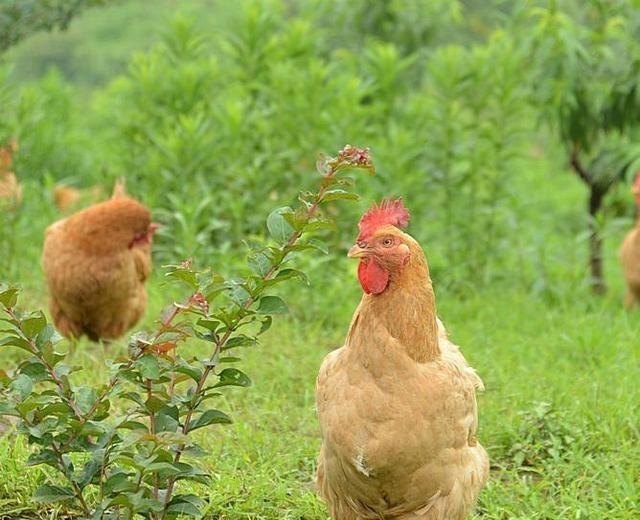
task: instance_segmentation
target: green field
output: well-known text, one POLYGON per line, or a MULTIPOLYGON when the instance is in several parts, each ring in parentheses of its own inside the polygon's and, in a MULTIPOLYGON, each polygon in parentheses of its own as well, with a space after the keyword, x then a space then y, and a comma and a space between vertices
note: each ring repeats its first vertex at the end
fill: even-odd
MULTIPOLYGON (((346 143, 369 147, 378 170, 375 176, 354 175, 358 204, 333 204, 327 211, 338 224, 324 235, 330 254, 308 253, 292 261, 309 275, 310 286, 294 281, 277 289, 290 308, 253 347, 242 351, 238 366, 252 378, 252 387, 227 390, 217 406, 231 414, 235 423, 202 428, 196 435, 207 454, 201 462, 212 477, 210 485, 186 484, 180 489, 205 498, 205 519, 326 519, 329 515, 312 487, 320 441, 314 401, 315 378, 323 356, 342 344, 362 291, 346 251, 355 238, 357 219, 371 202, 387 195, 402 196, 413 215, 408 230, 423 246, 430 263, 440 318, 487 386, 479 397, 480 439, 490 454, 492 470, 473 519, 636 519, 640 508, 640 312, 623 310, 624 283, 617 256, 622 237, 633 225, 633 202, 626 181, 611 189, 596 225, 604 241, 606 295, 592 295, 588 275, 587 191, 570 169, 557 122, 540 123, 546 109, 530 96, 531 77, 522 67, 527 55, 518 50, 517 11, 483 9, 479 2, 433 2, 432 25, 412 21, 410 7, 421 2, 400 2, 391 27, 367 2, 322 4, 318 2, 189 2, 175 22, 174 3, 162 1, 147 18, 141 2, 124 2, 80 14, 66 34, 37 33, 3 55, 7 75, 0 75, 0 99, 5 101, 0 139, 16 135, 21 146, 14 167, 25 193, 19 210, 2 212, 0 279, 23 286, 22 307, 45 310, 47 299, 40 258, 44 229, 61 215, 53 203, 52 186, 64 182, 83 188, 99 183, 108 193, 114 179, 125 174, 131 193, 151 207, 164 228, 155 244, 148 313, 136 329, 152 328, 162 308, 185 294, 166 282, 163 265, 189 258, 226 275, 246 272, 244 239, 266 236, 265 219, 272 209, 293 203, 299 190, 314 189, 313 163, 317 152, 333 153, 346 143), (97 65, 84 68, 79 53, 97 65), (59 66, 58 72, 47 72, 47 60, 59 66)), ((40 484, 57 477, 51 469, 26 464, 31 447, 7 425, 0 437, 0 518, 69 518, 72 506, 35 503, 31 497, 40 484)), ((81 340, 70 362, 83 367, 73 381, 80 385, 109 378, 103 361, 126 351, 127 338, 105 347, 81 340)), ((5 372, 14 371, 20 353, 2 346, 0 357, 5 372)), ((592 160, 602 142, 597 140, 585 160, 592 160)), ((576 4, 558 1, 571 15, 576 4)))

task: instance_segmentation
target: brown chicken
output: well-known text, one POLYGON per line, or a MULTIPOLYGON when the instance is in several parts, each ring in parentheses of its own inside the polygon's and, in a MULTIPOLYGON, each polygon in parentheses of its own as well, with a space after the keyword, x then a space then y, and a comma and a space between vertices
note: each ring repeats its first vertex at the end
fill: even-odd
POLYGON ((636 176, 632 189, 635 198, 638 215, 636 226, 626 236, 621 247, 620 255, 627 286, 627 291, 625 297, 625 305, 628 309, 634 306, 640 306, 640 171, 636 176))
POLYGON ((83 190, 65 185, 56 185, 53 190, 54 201, 58 209, 62 213, 67 213, 83 205, 95 203, 105 198, 104 194, 101 187, 96 186, 83 190))
POLYGON ((49 290, 51 315, 58 330, 67 337, 79 337, 85 333, 92 340, 118 338, 138 322, 145 310, 147 298, 145 284, 151 270, 151 243, 156 224, 152 223, 150 211, 139 202, 123 194, 122 187, 117 185, 113 197, 109 200, 89 207, 53 224, 46 230, 42 262, 49 290))
POLYGON ((330 353, 323 362, 317 380, 316 401, 323 442, 318 462, 317 481, 319 491, 334 520, 384 519, 459 520, 467 516, 488 476, 489 462, 487 454, 476 438, 477 421, 476 390, 483 388, 481 380, 466 362, 458 348, 448 338, 444 328, 436 316, 435 299, 425 256, 418 242, 401 230, 409 222, 409 214, 399 199, 373 207, 360 219, 358 240, 348 253, 350 257, 359 258, 358 278, 365 293, 352 319, 344 346, 330 353))
POLYGON ((7 145, 0 147, 0 202, 8 203, 9 206, 15 208, 22 202, 22 188, 14 172, 12 171, 13 155, 17 150, 18 146, 16 140, 11 140, 7 145))

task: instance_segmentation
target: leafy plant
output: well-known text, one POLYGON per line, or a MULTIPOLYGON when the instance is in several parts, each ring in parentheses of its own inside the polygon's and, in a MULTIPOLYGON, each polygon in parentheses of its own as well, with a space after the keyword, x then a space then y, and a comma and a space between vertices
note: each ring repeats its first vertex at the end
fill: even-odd
POLYGON ((304 251, 324 250, 316 235, 332 224, 320 209, 333 200, 356 200, 358 195, 348 190, 350 179, 338 177, 345 169, 354 168, 374 172, 368 151, 347 146, 334 158, 321 158, 317 164, 321 177, 317 192, 301 192, 297 208, 282 207, 269 214, 266 224, 271 239, 252 246, 247 257, 251 275, 228 278, 210 270, 195 270, 190 261, 168 267, 167 279, 186 286, 190 294, 183 303, 172 303, 162 313, 155 330, 136 333, 130 338, 128 355, 109 363, 110 377, 106 385, 75 385, 73 374, 82 369, 65 364, 65 356, 57 348, 61 339, 42 312, 23 312, 17 308, 19 288, 6 285, 0 286, 0 300, 6 325, 0 337, 0 346, 19 348, 25 355, 13 374, 0 372, 1 414, 18 417, 18 429, 36 449, 29 459, 31 465, 43 464, 55 469, 59 478, 40 486, 33 499, 42 502, 68 502, 86 518, 99 519, 131 518, 137 515, 152 519, 166 519, 181 515, 200 516, 204 502, 197 495, 178 493, 181 481, 207 482, 207 474, 193 461, 202 451, 191 434, 210 425, 231 423, 231 417, 214 404, 227 386, 248 387, 251 383, 249 376, 233 365, 239 362, 239 350, 257 344, 259 335, 269 330, 274 316, 288 311, 285 301, 273 292, 276 286, 290 279, 306 280, 306 275, 290 265, 295 256, 304 251), (191 341, 203 342, 210 346, 207 357, 190 357, 183 353, 191 341))
POLYGON ((507 452, 508 467, 530 471, 541 470, 546 460, 557 461, 566 457, 571 453, 575 440, 565 422, 564 418, 547 402, 536 402, 531 409, 519 413, 520 421, 514 440, 507 452))

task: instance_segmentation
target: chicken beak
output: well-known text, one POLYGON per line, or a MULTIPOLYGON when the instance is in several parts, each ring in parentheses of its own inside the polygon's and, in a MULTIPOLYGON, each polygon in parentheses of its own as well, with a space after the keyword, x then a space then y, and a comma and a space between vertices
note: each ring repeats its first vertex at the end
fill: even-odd
POLYGON ((369 252, 366 248, 363 248, 356 244, 349 249, 347 256, 350 258, 361 258, 367 256, 369 252))
POLYGON ((161 224, 160 224, 153 222, 149 225, 149 235, 152 236, 154 235, 157 230, 161 227, 161 224))

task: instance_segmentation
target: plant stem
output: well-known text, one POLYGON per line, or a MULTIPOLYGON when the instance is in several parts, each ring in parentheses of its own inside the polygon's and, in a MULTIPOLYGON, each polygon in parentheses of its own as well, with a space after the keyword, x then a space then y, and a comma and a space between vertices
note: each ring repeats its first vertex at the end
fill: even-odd
MULTIPOLYGON (((211 372, 214 368, 213 363, 208 363, 197 383, 183 423, 182 432, 185 435, 189 433, 189 425, 198 403, 198 398, 211 372)), ((268 271, 263 275, 262 280, 265 281, 271 280, 279 270, 286 258, 288 253, 288 249, 296 243, 304 233, 301 229, 293 232, 287 241, 282 247, 284 253, 279 261, 270 267, 268 271)), ((230 338, 231 334, 237 330, 237 325, 229 327, 225 333, 219 340, 215 342, 215 347, 209 359, 213 361, 230 338)), ((327 187, 321 186, 313 202, 307 209, 307 215, 310 220, 314 216, 323 200, 327 187)), ((164 499, 164 508, 160 519, 166 518, 167 510, 173 491, 176 480, 176 476, 170 476, 168 481, 164 499)), ((241 310, 247 310, 254 304, 260 295, 251 296, 241 305, 241 310)), ((174 456, 173 463, 178 463, 185 448, 185 444, 181 444, 178 448, 174 456)), ((325 176, 329 177, 336 174, 337 170, 333 169, 325 176)))
MULTIPOLYGON (((83 496, 82 488, 75 482, 70 478, 66 477, 72 486, 77 499, 82 509, 84 514, 88 516, 92 513, 86 502, 83 496)), ((63 457, 63 453, 59 449, 55 442, 52 442, 51 447, 57 458, 61 473, 66 476, 66 470, 63 457)))

